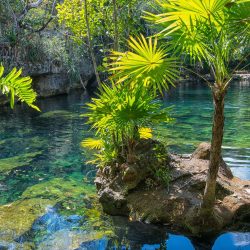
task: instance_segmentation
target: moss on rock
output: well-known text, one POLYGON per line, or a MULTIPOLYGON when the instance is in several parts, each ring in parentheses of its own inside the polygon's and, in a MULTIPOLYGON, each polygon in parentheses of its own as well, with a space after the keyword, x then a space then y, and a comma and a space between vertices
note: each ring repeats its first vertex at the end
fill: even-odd
MULTIPOLYGON (((30 231, 35 221, 41 216, 48 212, 46 208, 51 208, 51 206, 56 206, 58 214, 61 216, 79 215, 86 219, 86 222, 80 226, 79 230, 83 232, 92 232, 82 236, 75 231, 67 230, 64 232, 66 236, 72 238, 72 244, 79 243, 91 240, 96 240, 108 235, 112 235, 113 231, 108 219, 102 212, 101 206, 97 201, 96 189, 94 185, 83 184, 82 180, 70 178, 66 179, 60 178, 54 178, 54 179, 29 187, 23 193, 19 200, 9 204, 0 207, 0 241, 8 244, 8 242, 13 242, 21 236, 30 231)), ((48 247, 61 236, 62 231, 60 231, 53 234, 46 244, 48 247)), ((64 245, 63 238, 62 238, 61 240, 64 245)))
POLYGON ((88 194, 89 197, 91 194, 95 194, 95 187, 92 185, 84 185, 80 182, 72 179, 66 180, 62 178, 55 178, 49 181, 37 184, 26 189, 22 195, 22 198, 37 198, 37 197, 55 200, 58 202, 64 200, 68 198, 72 198, 77 197, 81 195, 88 194))
POLYGON ((28 199, 16 201, 14 202, 0 207, 0 239, 7 241, 15 238, 23 234, 30 229, 35 220, 46 212, 46 207, 50 205, 54 206, 55 202, 47 199, 42 199, 34 198, 32 199, 28 199))
POLYGON ((35 157, 36 157, 41 154, 42 154, 42 151, 37 151, 35 152, 23 154, 17 156, 6 158, 0 159, 0 173, 3 174, 17 168, 29 165, 35 157))

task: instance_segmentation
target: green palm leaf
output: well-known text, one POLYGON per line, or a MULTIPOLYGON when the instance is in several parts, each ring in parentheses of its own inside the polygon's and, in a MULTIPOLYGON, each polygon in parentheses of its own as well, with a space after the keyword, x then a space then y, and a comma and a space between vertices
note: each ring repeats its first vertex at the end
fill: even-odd
POLYGON ((229 77, 227 70, 230 60, 236 50, 241 46, 248 47, 250 34, 249 9, 250 0, 165 0, 157 1, 162 13, 159 14, 145 13, 145 18, 162 27, 159 36, 166 36, 171 40, 172 48, 176 54, 183 54, 193 60, 205 61, 212 69, 215 78, 218 83, 222 82, 229 77))
POLYGON ((134 38, 130 36, 129 45, 129 51, 125 52, 118 52, 114 51, 110 57, 112 62, 111 64, 110 71, 114 73, 114 77, 117 81, 117 83, 121 83, 126 81, 132 83, 132 86, 138 83, 142 83, 146 87, 152 88, 161 92, 165 89, 169 89, 169 84, 174 86, 174 82, 179 72, 178 67, 176 63, 176 58, 168 57, 168 52, 169 52, 166 48, 158 47, 158 43, 157 39, 150 38, 146 40, 146 39, 142 34, 141 37, 134 38))
POLYGON ((8 74, 4 77, 2 77, 4 73, 4 68, 1 64, 0 69, 0 89, 2 93, 6 95, 10 95, 10 101, 11 109, 12 107, 13 109, 15 96, 17 96, 21 102, 25 102, 26 103, 31 107, 39 111, 40 111, 38 107, 34 105, 37 95, 32 88, 32 79, 29 77, 21 77, 22 71, 21 69, 17 71, 16 67, 8 74))
POLYGON ((104 142, 100 139, 99 139, 90 138, 83 140, 81 144, 83 148, 84 147, 91 149, 95 149, 99 150, 103 148, 104 146, 104 142))
POLYGON ((168 0, 162 1, 157 1, 163 13, 159 14, 153 14, 145 11, 145 19, 155 22, 157 24, 164 24, 165 28, 160 32, 166 36, 180 29, 184 26, 191 31, 193 26, 196 26, 197 22, 206 22, 208 21, 218 25, 218 17, 223 20, 224 16, 223 8, 224 10, 225 5, 233 1, 227 0, 193 0, 189 1, 185 0, 174 0, 166 1, 168 0))

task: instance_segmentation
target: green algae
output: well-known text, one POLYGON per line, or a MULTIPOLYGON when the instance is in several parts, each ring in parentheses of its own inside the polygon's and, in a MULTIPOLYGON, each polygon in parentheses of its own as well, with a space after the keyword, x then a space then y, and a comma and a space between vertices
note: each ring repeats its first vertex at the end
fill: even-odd
POLYGON ((31 199, 19 200, 14 202, 0 207, 0 239, 7 241, 11 240, 14 238, 23 234, 30 229, 35 220, 46 212, 46 207, 50 205, 52 206, 56 203, 47 199, 33 198, 35 199, 31 199))
POLYGON ((38 117, 40 118, 51 119, 55 119, 59 118, 66 119, 79 118, 79 115, 75 113, 64 110, 53 110, 55 111, 51 111, 43 113, 38 117))
POLYGON ((35 152, 23 154, 17 156, 6 158, 0 159, 0 173, 3 174, 17 168, 29 165, 32 161, 33 159, 42 154, 42 151, 37 151, 35 152))
MULTIPOLYGON (((35 220, 45 213, 47 207, 56 205, 58 209, 58 213, 64 216, 75 214, 80 215, 86 218, 86 223, 85 223, 77 229, 87 232, 92 232, 80 237, 77 232, 72 232, 72 241, 75 244, 86 241, 99 239, 105 236, 113 235, 112 227, 108 217, 103 214, 101 207, 97 200, 96 190, 94 185, 85 184, 77 179, 72 179, 54 178, 54 179, 41 183, 37 184, 26 189, 21 196, 19 200, 9 204, 0 207, 0 240, 11 241, 15 238, 22 235, 30 230, 35 220)), ((60 231, 54 234, 53 236, 57 242, 60 238, 60 231)), ((49 240, 52 242, 44 242, 48 245, 54 241, 49 240)), ((42 242, 41 247, 45 247, 42 242)), ((40 248, 44 250, 48 248, 40 248)))
POLYGON ((83 183, 72 179, 66 180, 62 178, 54 178, 52 180, 35 185, 28 188, 24 191, 21 197, 24 199, 27 198, 35 198, 40 197, 57 201, 57 202, 62 201, 68 198, 72 198, 77 197, 81 195, 87 195, 89 196, 95 194, 95 187, 92 185, 83 185, 83 183))
POLYGON ((78 215, 84 215, 86 206, 90 207, 90 205, 97 196, 96 194, 96 190, 94 185, 85 184, 81 181, 73 179, 68 179, 68 180, 61 178, 55 178, 55 179, 32 186, 26 189, 23 193, 21 197, 22 199, 31 198, 39 198, 48 199, 56 202, 59 206, 59 210, 60 214, 65 215, 77 214, 78 215))
POLYGON ((86 223, 80 228, 86 230, 90 228, 95 228, 97 234, 97 232, 103 235, 111 235, 112 233, 108 217, 102 212, 102 208, 98 200, 95 186, 91 184, 85 184, 81 181, 74 179, 70 179, 56 178, 49 181, 35 185, 31 187, 27 188, 21 197, 22 199, 29 198, 40 198, 52 200, 58 204, 59 211, 58 211, 61 215, 68 216, 74 214, 86 217, 86 223))
POLYGON ((17 151, 17 149, 21 150, 25 149, 26 150, 32 149, 32 151, 36 150, 40 150, 43 148, 48 144, 48 140, 43 137, 39 136, 35 136, 31 137, 15 137, 7 138, 3 140, 0 141, 0 146, 1 148, 6 150, 7 152, 7 149, 11 149, 14 147, 17 151))
MULTIPOLYGON (((32 225, 36 219, 45 213, 46 207, 51 206, 58 205, 60 214, 65 215, 74 213, 75 214, 84 215, 91 206, 92 200, 96 199, 96 193, 94 185, 85 185, 77 180, 72 179, 54 178, 52 180, 37 184, 26 189, 23 193, 19 200, 6 205, 0 206, 0 240, 5 240, 10 241, 30 230, 32 225)), ((100 219, 100 213, 93 213, 93 207, 92 211, 88 213, 97 219, 94 220, 100 219)), ((106 231, 102 233, 97 230, 97 233, 102 235, 106 234, 106 231)))

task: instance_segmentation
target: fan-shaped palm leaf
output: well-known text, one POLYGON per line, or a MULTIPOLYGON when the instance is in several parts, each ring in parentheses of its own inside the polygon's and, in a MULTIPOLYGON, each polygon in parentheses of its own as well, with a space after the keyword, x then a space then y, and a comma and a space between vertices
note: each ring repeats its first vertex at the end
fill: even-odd
POLYGON ((126 81, 134 84, 139 83, 143 83, 144 86, 158 90, 161 92, 165 89, 168 89, 169 84, 174 85, 174 80, 176 79, 179 72, 176 63, 176 58, 170 57, 168 55, 168 51, 166 48, 158 47, 157 44, 157 38, 154 39, 150 38, 147 41, 142 34, 141 37, 134 38, 130 36, 129 43, 129 52, 113 52, 110 58, 112 61, 110 69, 114 74, 114 78, 117 80, 117 84, 126 81))
POLYGON ((95 149, 99 150, 103 148, 104 147, 104 143, 103 140, 100 139, 88 138, 84 140, 83 140, 81 144, 83 148, 84 147, 91 149, 95 149))
POLYGON ((164 24, 167 26, 160 32, 165 35, 169 35, 174 32, 180 29, 184 26, 191 31, 193 28, 193 26, 197 26, 197 22, 211 22, 215 24, 219 24, 217 23, 224 18, 224 14, 223 10, 230 0, 189 0, 191 1, 184 0, 180 0, 160 1, 158 0, 157 2, 161 8, 164 13, 158 14, 153 14, 145 11, 146 16, 144 17, 148 20, 153 21, 157 24, 164 24))
POLYGON ((140 138, 143 139, 151 139, 153 137, 153 133, 151 132, 153 132, 151 128, 147 128, 144 127, 140 128, 139 127, 139 131, 138 129, 140 136, 140 138))
MULTIPOLYGON (((234 48, 243 43, 249 41, 249 31, 250 27, 249 20, 249 0, 170 0, 160 0, 162 1, 157 1, 162 13, 158 14, 146 13, 145 18, 164 27, 158 35, 170 36, 172 46, 177 53, 182 53, 187 55, 193 60, 205 60, 214 70, 218 69, 218 74, 228 63, 228 58, 226 54, 230 51, 232 56, 233 48, 228 46, 234 44, 234 48)), ((221 72, 225 75, 226 75, 226 72, 221 72)))

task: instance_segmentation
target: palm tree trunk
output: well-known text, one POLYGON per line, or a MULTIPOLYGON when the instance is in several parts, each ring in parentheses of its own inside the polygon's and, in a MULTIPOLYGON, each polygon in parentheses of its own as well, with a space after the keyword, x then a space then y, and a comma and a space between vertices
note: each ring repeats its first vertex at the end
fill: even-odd
POLYGON ((87 31, 87 37, 89 49, 93 65, 96 77, 97 82, 100 87, 101 83, 101 82, 99 74, 97 69, 97 65, 96 58, 95 58, 93 46, 91 34, 89 23, 88 13, 87 0, 84 0, 84 12, 85 20, 87 31))
POLYGON ((216 184, 217 177, 220 164, 221 160, 221 151, 223 138, 224 126, 224 103, 225 91, 221 90, 217 87, 214 87, 212 92, 213 92, 214 111, 213 122, 212 138, 211 145, 211 150, 209 166, 207 178, 206 182, 206 186, 204 194, 202 208, 206 211, 211 211, 214 205, 215 200, 216 184))

